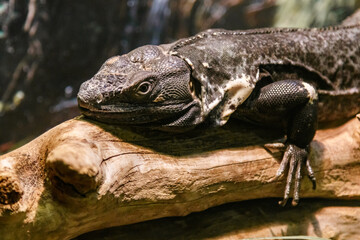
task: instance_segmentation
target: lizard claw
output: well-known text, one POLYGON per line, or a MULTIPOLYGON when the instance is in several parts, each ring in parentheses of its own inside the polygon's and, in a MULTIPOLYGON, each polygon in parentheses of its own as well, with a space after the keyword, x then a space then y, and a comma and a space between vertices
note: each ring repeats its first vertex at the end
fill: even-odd
POLYGON ((306 161, 306 170, 308 178, 311 180, 313 186, 313 190, 317 189, 316 188, 316 178, 315 178, 313 170, 308 159, 306 161))
POLYGON ((307 175, 311 180, 313 185, 313 189, 317 188, 316 187, 316 180, 311 166, 307 158, 308 156, 308 152, 307 148, 301 148, 293 144, 288 144, 279 168, 276 174, 276 179, 283 175, 288 166, 288 171, 285 190, 284 193, 284 197, 282 201, 278 201, 280 205, 285 206, 290 196, 291 187, 294 181, 293 196, 292 205, 295 206, 298 204, 300 198, 299 197, 302 175, 302 168, 306 162, 306 167, 307 175))

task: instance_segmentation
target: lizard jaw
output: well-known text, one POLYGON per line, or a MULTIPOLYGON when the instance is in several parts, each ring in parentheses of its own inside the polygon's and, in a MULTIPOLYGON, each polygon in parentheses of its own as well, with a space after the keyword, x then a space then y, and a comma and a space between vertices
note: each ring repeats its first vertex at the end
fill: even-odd
POLYGON ((119 103, 112 105, 97 105, 90 104, 78 97, 79 109, 83 115, 91 119, 101 122, 113 124, 140 125, 146 124, 155 128, 159 129, 163 126, 173 122, 180 118, 192 109, 196 109, 198 105, 194 101, 188 102, 175 102, 163 104, 159 103, 138 104, 130 103, 119 103))

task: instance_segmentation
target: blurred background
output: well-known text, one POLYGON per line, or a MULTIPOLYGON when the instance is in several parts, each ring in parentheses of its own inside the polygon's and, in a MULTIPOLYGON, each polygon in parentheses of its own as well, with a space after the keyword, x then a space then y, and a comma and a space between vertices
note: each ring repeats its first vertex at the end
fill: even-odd
POLYGON ((360 7, 360 0, 180 0, 176 1, 166 0, 76 0, 0 0, 0 155, 32 139, 52 127, 79 114, 77 107, 76 97, 80 84, 94 75, 105 60, 111 56, 125 53, 141 45, 166 43, 195 34, 209 28, 243 29, 263 27, 314 27, 334 25, 340 22, 360 7))

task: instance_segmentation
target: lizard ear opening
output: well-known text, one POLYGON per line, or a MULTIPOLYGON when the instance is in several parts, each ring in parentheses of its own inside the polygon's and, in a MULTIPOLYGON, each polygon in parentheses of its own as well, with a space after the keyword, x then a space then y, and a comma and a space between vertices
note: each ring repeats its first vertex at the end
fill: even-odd
POLYGON ((198 82, 195 78, 191 77, 190 79, 189 86, 191 94, 196 97, 200 99, 201 99, 201 86, 200 82, 198 82))

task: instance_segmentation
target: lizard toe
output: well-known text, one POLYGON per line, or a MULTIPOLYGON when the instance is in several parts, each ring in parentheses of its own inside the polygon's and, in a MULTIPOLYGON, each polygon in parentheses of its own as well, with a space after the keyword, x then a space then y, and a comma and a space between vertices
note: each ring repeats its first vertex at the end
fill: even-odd
POLYGON ((299 203, 300 195, 301 184, 302 174, 302 169, 306 162, 306 169, 309 177, 312 181, 314 186, 315 178, 311 167, 307 160, 308 152, 307 148, 301 148, 293 144, 288 144, 279 168, 277 172, 276 177, 277 177, 285 173, 286 168, 288 168, 287 175, 286 183, 283 200, 279 202, 280 205, 285 206, 287 202, 290 197, 292 186, 294 183, 293 190, 293 196, 292 205, 295 206, 299 203))

